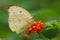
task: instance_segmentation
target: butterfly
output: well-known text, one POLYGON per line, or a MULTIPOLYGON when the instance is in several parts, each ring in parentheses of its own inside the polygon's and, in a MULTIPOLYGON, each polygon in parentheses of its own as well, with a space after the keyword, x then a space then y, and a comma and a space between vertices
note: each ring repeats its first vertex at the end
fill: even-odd
POLYGON ((9 14, 7 15, 9 15, 8 19, 9 27, 10 28, 12 32, 16 32, 18 35, 20 33, 29 27, 29 26, 34 20, 32 15, 25 9, 21 7, 17 6, 10 6, 8 10, 9 14))

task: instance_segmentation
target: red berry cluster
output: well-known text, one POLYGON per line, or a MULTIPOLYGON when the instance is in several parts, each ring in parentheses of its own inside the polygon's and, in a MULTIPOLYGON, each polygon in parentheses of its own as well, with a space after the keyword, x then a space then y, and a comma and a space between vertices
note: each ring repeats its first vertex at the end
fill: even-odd
POLYGON ((36 32, 40 32, 41 33, 43 28, 45 28, 45 24, 41 21, 36 22, 35 20, 30 26, 29 28, 28 26, 27 32, 30 36, 31 33, 35 34, 36 32))

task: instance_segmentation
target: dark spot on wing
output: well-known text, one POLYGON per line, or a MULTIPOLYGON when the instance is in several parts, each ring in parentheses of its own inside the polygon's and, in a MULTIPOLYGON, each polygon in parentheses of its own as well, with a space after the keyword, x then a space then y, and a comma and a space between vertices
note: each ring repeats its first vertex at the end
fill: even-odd
POLYGON ((22 11, 19 12, 22 13, 22 11))

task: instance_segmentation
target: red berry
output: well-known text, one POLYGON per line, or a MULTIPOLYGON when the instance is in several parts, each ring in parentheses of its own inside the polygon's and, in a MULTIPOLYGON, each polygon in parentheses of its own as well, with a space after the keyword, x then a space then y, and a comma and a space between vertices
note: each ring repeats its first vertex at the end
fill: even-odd
POLYGON ((34 34, 36 34, 37 30, 35 29, 33 29, 32 32, 34 34))

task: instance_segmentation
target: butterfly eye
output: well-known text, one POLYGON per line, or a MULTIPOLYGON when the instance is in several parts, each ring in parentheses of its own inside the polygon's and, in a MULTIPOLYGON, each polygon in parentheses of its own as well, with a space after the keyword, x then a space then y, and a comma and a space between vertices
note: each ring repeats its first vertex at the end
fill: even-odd
POLYGON ((35 16, 32 16, 33 19, 35 16))
POLYGON ((22 11, 19 12, 22 13, 22 11))

